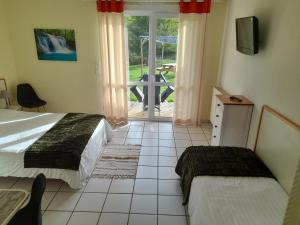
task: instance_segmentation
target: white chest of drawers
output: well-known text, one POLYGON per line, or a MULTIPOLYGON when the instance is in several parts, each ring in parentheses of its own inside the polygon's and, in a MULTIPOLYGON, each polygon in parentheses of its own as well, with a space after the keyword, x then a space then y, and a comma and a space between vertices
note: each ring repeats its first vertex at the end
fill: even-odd
POLYGON ((213 128, 211 140, 211 146, 227 146, 246 147, 253 108, 253 103, 249 101, 249 100, 242 96, 235 96, 242 100, 241 102, 234 101, 230 100, 230 95, 217 95, 216 102, 215 115, 215 119, 213 124, 213 128))

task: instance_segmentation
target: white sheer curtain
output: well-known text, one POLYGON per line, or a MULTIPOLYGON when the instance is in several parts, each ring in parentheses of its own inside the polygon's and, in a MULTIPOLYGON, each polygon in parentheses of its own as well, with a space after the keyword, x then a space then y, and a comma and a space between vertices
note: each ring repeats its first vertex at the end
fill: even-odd
POLYGON ((124 29, 124 17, 123 13, 107 12, 98 12, 99 26, 100 48, 100 70, 103 86, 104 113, 110 123, 115 125, 127 123, 128 117, 127 89, 126 70, 125 48, 124 29))
POLYGON ((198 125, 200 121, 198 121, 201 106, 200 97, 202 70, 202 61, 204 49, 204 42, 206 23, 206 14, 187 13, 189 14, 180 14, 179 23, 179 29, 177 53, 177 61, 176 84, 176 91, 174 115, 174 123, 178 125, 198 125))

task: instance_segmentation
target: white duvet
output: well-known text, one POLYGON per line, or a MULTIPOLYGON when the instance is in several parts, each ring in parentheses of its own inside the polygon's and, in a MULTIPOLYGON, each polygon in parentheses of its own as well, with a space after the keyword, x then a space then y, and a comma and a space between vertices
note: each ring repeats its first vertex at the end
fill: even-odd
POLYGON ((112 134, 110 126, 106 120, 101 120, 91 137, 82 153, 81 158, 80 166, 78 171, 62 169, 38 168, 24 168, 24 155, 27 148, 37 140, 60 120, 65 114, 47 113, 22 112, 13 110, 0 109, 0 176, 33 177, 40 173, 44 173, 47 178, 61 179, 68 183, 73 188, 80 188, 85 182, 87 177, 91 174, 96 162, 96 161, 102 150, 102 146, 110 139, 112 134))
POLYGON ((1 109, 0 112, 0 152, 13 153, 21 153, 23 152, 46 132, 66 114, 43 113, 39 113, 23 112, 12 110, 5 110, 1 109))
POLYGON ((269 178, 234 177, 233 177, 200 176, 202 177, 195 177, 192 183, 188 207, 191 225, 282 225, 283 220, 288 200, 288 196, 276 180, 269 178))

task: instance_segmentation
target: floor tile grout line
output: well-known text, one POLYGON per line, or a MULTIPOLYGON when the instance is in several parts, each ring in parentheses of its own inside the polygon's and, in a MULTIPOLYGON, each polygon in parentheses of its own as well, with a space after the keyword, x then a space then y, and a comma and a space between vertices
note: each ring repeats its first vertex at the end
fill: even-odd
POLYGON ((185 213, 186 223, 189 224, 188 215, 188 207, 186 206, 184 206, 185 213))
MULTIPOLYGON (((157 215, 174 216, 184 216, 186 215, 178 214, 169 214, 163 213, 159 214, 147 213, 140 213, 138 212, 132 213, 117 211, 105 212, 101 212, 101 213, 97 211, 86 211, 80 210, 82 211, 74 211, 76 214, 77 212, 84 213, 95 213, 100 214, 104 213, 111 214, 123 214, 127 215, 131 214, 144 215, 157 215)), ((73 211, 61 210, 48 210, 48 212, 69 212, 69 213, 73 211)))
MULTIPOLYGON (((207 132, 204 132, 203 128, 201 128, 203 133, 206 138, 206 140, 208 144, 209 146, 210 144, 210 142, 208 134, 205 133, 207 132)), ((211 135, 210 134, 210 136, 211 136, 211 135)))
MULTIPOLYGON (((177 167, 175 166, 163 166, 157 165, 159 166, 145 165, 138 165, 138 167, 177 167)), ((177 158, 176 156, 161 156, 164 157, 177 158)), ((159 156, 158 158, 160 158, 159 156)))
MULTIPOLYGON (((45 192, 60 192, 60 190, 62 187, 64 183, 64 181, 61 181, 57 190, 55 191, 46 191, 45 189, 45 192)), ((47 187, 47 186, 46 185, 46 187, 47 187)))
MULTIPOLYGON (((189 129, 188 128, 188 132, 190 140, 191 140, 191 134, 189 129)), ((192 141, 190 142, 192 143, 192 141)), ((201 128, 201 130, 202 130, 202 129, 201 128)), ((192 145, 193 145, 194 144, 192 144, 192 145)))
MULTIPOLYGON (((177 217, 176 216, 180 217, 184 216, 185 218, 185 215, 171 214, 158 214, 144 213, 131 213, 129 214, 143 215, 158 215, 156 216, 160 215, 169 216, 175 217, 173 216, 177 217)), ((110 213, 112 213, 111 211, 110 213)))
MULTIPOLYGON (((137 178, 135 177, 132 191, 131 196, 130 204, 129 208, 127 221, 127 225, 129 225, 130 214, 132 206, 134 192, 136 179, 137 178)), ((142 134, 141 144, 141 148, 142 148, 143 136, 142 134)), ((143 134, 144 132, 145 123, 142 124, 144 124, 143 129, 143 134)), ((141 154, 140 156, 141 150, 139 153, 139 157, 141 156, 141 154)), ((137 170, 138 170, 138 164, 137 166, 137 170)), ((136 172, 136 176, 137 176, 137 171, 136 172)))
MULTIPOLYGON (((86 188, 90 178, 88 178, 86 182, 86 184, 83 188, 82 192, 79 192, 80 194, 79 198, 76 203, 68 220, 66 224, 67 225, 69 222, 74 212, 77 205, 81 199, 81 198, 83 194, 84 193, 88 193, 90 192, 85 192, 86 188)), ((99 217, 100 219, 102 209, 101 208, 100 214, 98 219, 99 221, 99 217)), ((108 191, 107 192, 109 191, 110 185, 109 185, 108 191)), ((95 169, 95 167, 92 172, 93 173, 95 169)), ((59 193, 59 190, 60 190, 62 186, 60 188, 58 191, 59 193)), ((56 197, 54 196, 52 200, 56 197)), ((103 207, 105 202, 104 202, 102 207, 103 207)), ((110 184, 111 184, 112 181, 110 181, 110 184)), ((107 195, 107 194, 106 192, 106 197, 107 195)), ((72 193, 71 191, 70 193, 72 193)), ((49 204, 50 206, 50 203, 49 204)))
POLYGON ((130 214, 132 206, 134 192, 136 179, 134 179, 133 189, 132 190, 130 204, 129 208, 127 221, 127 225, 129 225, 130 214))
MULTIPOLYGON (((107 193, 111 195, 126 195, 134 193, 132 194, 137 195, 151 195, 168 196, 182 196, 182 194, 165 194, 167 193, 161 194, 148 193, 132 192, 82 192, 82 194, 105 194, 107 193)), ((139 178, 135 180, 146 180, 165 181, 167 180, 174 181, 179 179, 164 179, 146 178, 139 178)), ((73 193, 75 194, 77 192, 58 192, 61 193, 73 193)), ((48 210, 47 211, 50 211, 50 209, 46 209, 48 210)), ((78 210, 74 211, 77 212, 77 211, 78 210)), ((56 192, 51 192, 54 193, 56 192)), ((45 211, 46 211, 46 210, 42 210, 45 211)))
MULTIPOLYGON (((110 179, 110 181, 106 194, 105 198, 103 202, 103 204, 101 208, 100 212, 97 222, 98 225, 103 209, 105 204, 110 188, 110 187, 112 183, 112 179, 110 179)), ((85 192, 86 188, 88 184, 89 180, 87 180, 87 182, 85 186, 82 191, 82 193, 88 193, 90 192, 85 192)), ((96 168, 94 168, 91 174, 92 175, 95 169, 96 168)), ((82 194, 80 197, 81 199, 82 194)), ((76 207, 75 205, 75 207, 74 210, 76 207)))
POLYGON ((46 207, 43 211, 43 216, 47 210, 48 212, 48 209, 54 199, 60 191, 61 187, 62 189, 63 183, 62 181, 61 184, 57 191, 55 191, 55 193, 51 200, 49 202, 46 207))
MULTIPOLYGON (((177 160, 179 159, 176 145, 176 141, 175 143, 175 149, 177 161, 179 161, 177 160)), ((174 138, 175 140, 175 132, 173 132, 174 138)), ((187 128, 187 130, 188 130, 188 129, 187 128)))
POLYGON ((109 192, 112 184, 113 178, 111 178, 110 181, 109 187, 108 187, 106 195, 102 206, 100 212, 97 222, 98 225, 101 218, 105 204, 108 197, 109 192))
POLYGON ((48 211, 48 209, 51 204, 57 195, 59 193, 62 186, 62 183, 60 187, 58 190, 57 190, 52 198, 49 202, 47 206, 44 211, 44 212, 48 211))
MULTIPOLYGON (((83 192, 81 192, 79 197, 72 211, 70 216, 67 221, 66 225, 68 225, 69 222, 72 216, 73 215, 76 208, 79 202, 80 201, 83 194, 86 188, 87 185, 87 183, 83 189, 83 192)), ((88 184, 88 181, 87 182, 88 184)))

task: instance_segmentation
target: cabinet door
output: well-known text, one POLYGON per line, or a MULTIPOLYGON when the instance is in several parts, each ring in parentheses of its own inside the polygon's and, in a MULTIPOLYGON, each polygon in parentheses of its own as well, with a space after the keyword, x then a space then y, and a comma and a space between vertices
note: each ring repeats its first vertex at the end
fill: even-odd
POLYGON ((223 116, 222 133, 220 141, 220 145, 225 146, 227 146, 246 147, 251 117, 252 110, 252 106, 238 105, 225 105, 224 110, 223 116))

